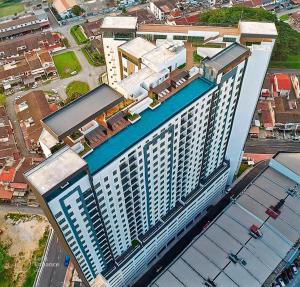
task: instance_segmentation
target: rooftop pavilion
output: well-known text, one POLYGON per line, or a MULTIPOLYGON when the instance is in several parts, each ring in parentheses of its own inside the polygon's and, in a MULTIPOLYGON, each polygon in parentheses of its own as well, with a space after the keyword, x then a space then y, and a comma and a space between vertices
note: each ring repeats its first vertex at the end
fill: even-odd
POLYGON ((139 59, 147 53, 154 49, 156 46, 152 43, 148 41, 143 38, 139 37, 137 37, 132 40, 127 42, 119 47, 122 51, 133 56, 137 59, 139 59))
POLYGON ((300 220, 300 188, 291 177, 288 171, 298 174, 298 178, 300 181, 299 170, 299 163, 300 153, 280 153, 272 159, 270 165, 254 181, 212 224, 193 241, 191 245, 181 253, 169 267, 161 273, 151 286, 156 287, 167 287, 171 285, 175 287, 205 286, 209 278, 217 287, 240 286, 250 287, 270 286, 277 275, 272 272, 277 269, 278 275, 287 263, 292 261, 296 254, 299 246, 300 220), (283 205, 279 209, 277 217, 270 216, 268 210, 279 203, 283 205), (251 235, 252 225, 258 228, 262 235, 258 237, 251 235), (237 257, 231 259, 232 255, 237 257))
POLYGON ((89 92, 85 95, 79 98, 43 119, 42 123, 45 129, 57 139, 62 140, 71 133, 105 112, 109 109, 113 107, 122 102, 124 98, 117 92, 106 84, 100 86, 89 92))
POLYGON ((259 37, 268 38, 268 37, 272 38, 276 38, 277 34, 278 35, 275 24, 273 23, 251 22, 250 22, 240 21, 239 26, 240 33, 242 37, 252 36, 259 37))

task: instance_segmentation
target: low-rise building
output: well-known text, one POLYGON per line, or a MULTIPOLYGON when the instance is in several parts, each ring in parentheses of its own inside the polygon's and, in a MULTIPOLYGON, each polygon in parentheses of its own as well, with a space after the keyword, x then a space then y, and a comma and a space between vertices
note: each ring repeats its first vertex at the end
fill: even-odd
POLYGON ((17 38, 0 42, 0 63, 3 64, 13 61, 23 56, 27 52, 31 52, 41 50, 46 50, 52 52, 62 49, 64 46, 61 41, 61 37, 58 33, 44 32, 39 32, 37 33, 25 35, 22 37, 17 38))
POLYGON ((273 108, 274 104, 273 101, 259 101, 257 105, 257 110, 260 116, 260 121, 265 129, 268 130, 273 130, 273 128, 275 124, 275 113, 273 108))
POLYGON ((291 23, 292 26, 297 29, 300 29, 300 11, 292 13, 292 15, 290 15, 289 19, 291 23))
POLYGON ((22 84, 28 86, 32 84, 43 76, 48 77, 52 77, 58 75, 52 58, 48 51, 43 49, 43 50, 29 52, 24 54, 24 55, 15 61, 10 63, 4 64, 0 69, 0 84, 6 89, 10 89, 12 85, 22 84))
POLYGON ((44 14, 36 15, 27 15, 20 17, 16 19, 12 19, 5 21, 0 22, 0 41, 3 40, 10 39, 19 36, 23 36, 23 35, 47 29, 50 27, 50 22, 49 24, 47 13, 42 13, 44 14))
POLYGON ((181 13, 178 8, 176 4, 176 1, 172 0, 173 1, 161 0, 152 0, 154 1, 150 1, 150 5, 149 6, 150 10, 154 15, 157 20, 165 20, 173 13, 180 14, 176 16, 181 16, 181 13))
POLYGON ((292 87, 290 77, 288 74, 274 74, 273 81, 273 94, 275 93, 279 96, 284 96, 289 97, 292 87))
POLYGON ((87 38, 91 40, 96 39, 101 39, 101 29, 102 19, 94 21, 89 21, 81 24, 80 26, 82 31, 87 38))
POLYGON ((16 100, 15 107, 19 123, 22 130, 24 139, 28 150, 33 151, 38 151, 39 147, 38 141, 41 134, 42 130, 41 120, 45 117, 51 113, 49 105, 43 91, 33 91, 16 100))
POLYGON ((71 12, 71 10, 73 6, 77 5, 77 4, 76 0, 54 0, 52 4, 52 5, 56 10, 61 18, 65 19, 66 18, 72 15, 71 12))
POLYGON ((0 167, 4 166, 7 162, 11 161, 18 157, 18 151, 14 137, 13 129, 10 121, 6 113, 6 111, 4 107, 0 107, 0 167))
POLYGON ((300 214, 299 216, 300 202, 299 196, 300 192, 300 153, 277 153, 271 160, 269 164, 243 191, 240 196, 234 198, 228 207, 193 240, 189 247, 179 254, 175 260, 165 269, 158 276, 149 286, 156 287, 183 286, 189 287, 196 286, 228 286, 232 287, 241 286, 262 287, 271 286, 284 269, 292 263, 299 253, 300 214))

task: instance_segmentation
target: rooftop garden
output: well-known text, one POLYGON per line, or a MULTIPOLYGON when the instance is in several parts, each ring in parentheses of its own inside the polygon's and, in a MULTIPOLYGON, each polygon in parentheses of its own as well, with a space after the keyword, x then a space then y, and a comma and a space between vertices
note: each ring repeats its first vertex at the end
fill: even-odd
POLYGON ((139 119, 141 117, 137 114, 127 114, 126 117, 127 121, 128 120, 132 123, 133 123, 139 119))
POLYGON ((226 24, 231 25, 238 25, 239 20, 250 21, 257 21, 274 22, 278 32, 278 36, 273 51, 270 66, 276 68, 289 68, 300 69, 300 33, 291 28, 288 23, 278 19, 276 15, 261 8, 250 8, 237 6, 230 8, 222 8, 208 11, 201 14, 199 20, 210 25, 226 24))
POLYGON ((78 130, 74 132, 70 135, 70 138, 75 141, 84 135, 78 130))
POLYGON ((82 157, 83 156, 91 150, 91 148, 85 141, 83 144, 84 148, 84 150, 78 154, 82 157))

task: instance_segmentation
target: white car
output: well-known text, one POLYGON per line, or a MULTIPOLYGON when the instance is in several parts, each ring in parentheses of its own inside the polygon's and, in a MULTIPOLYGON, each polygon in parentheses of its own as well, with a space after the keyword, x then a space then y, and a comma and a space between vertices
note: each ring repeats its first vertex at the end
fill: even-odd
POLYGON ((292 271, 295 276, 298 272, 298 270, 296 266, 294 265, 290 266, 292 267, 292 271))
POLYGON ((282 278, 280 277, 278 277, 277 280, 281 287, 285 287, 286 286, 282 278))
POLYGON ((32 87, 34 89, 35 87, 36 89, 38 85, 36 84, 38 83, 34 83, 32 87))
POLYGON ((51 89, 51 90, 53 93, 58 94, 58 91, 54 89, 51 89))

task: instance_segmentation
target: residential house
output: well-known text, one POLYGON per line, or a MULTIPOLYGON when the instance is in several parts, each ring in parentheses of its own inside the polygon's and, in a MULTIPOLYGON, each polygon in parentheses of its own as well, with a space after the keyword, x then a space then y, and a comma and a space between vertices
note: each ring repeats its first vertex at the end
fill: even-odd
POLYGON ((96 39, 101 39, 101 29, 102 19, 98 20, 89 22, 82 23, 80 26, 82 31, 87 38, 91 40, 96 39))
POLYGON ((300 130, 300 99, 289 100, 285 97, 277 97, 279 98, 275 98, 275 112, 276 124, 279 128, 288 129, 295 129, 300 130))
POLYGON ((295 75, 290 75, 290 77, 293 88, 295 96, 295 97, 299 99, 300 97, 300 91, 299 76, 295 75))
POLYGON ((274 93, 277 94, 279 96, 284 96, 289 97, 292 87, 290 78, 288 74, 274 74, 273 79, 273 95, 274 93))
POLYGON ((16 100, 15 108, 18 120, 23 133, 23 136, 28 150, 33 151, 38 151, 38 141, 41 134, 42 130, 41 120, 45 117, 51 113, 49 105, 43 91, 32 91, 21 98, 16 100))
POLYGON ((61 18, 64 19, 70 16, 71 16, 71 10, 73 6, 77 5, 76 1, 74 0, 54 0, 52 4, 52 5, 57 11, 61 18))
POLYGON ((17 60, 11 63, 4 64, 0 69, 0 85, 3 85, 5 89, 11 88, 11 85, 21 84, 24 85, 29 85, 34 83, 35 81, 43 76, 48 77, 56 76, 57 74, 55 66, 51 56, 47 50, 40 50, 26 53, 21 57, 17 60))
POLYGON ((64 46, 61 41, 61 37, 59 33, 43 32, 39 32, 37 33, 25 35, 21 38, 17 38, 0 42, 0 64, 2 61, 2 64, 14 61, 22 56, 27 52, 37 51, 42 49, 46 50, 50 52, 56 51, 62 49, 64 46))
MULTIPOLYGON (((172 11, 173 13, 178 10, 178 8, 176 4, 176 1, 172 0, 151 0, 150 3, 149 7, 151 12, 152 12, 157 20, 164 20, 168 18, 168 15, 169 17, 172 11)), ((181 15, 180 13, 179 17, 181 15)))
POLYGON ((273 101, 259 101, 257 105, 257 110, 260 116, 260 121, 265 129, 268 130, 273 130, 275 123, 275 113, 273 107, 273 101))
POLYGON ((44 14, 36 15, 28 15, 20 17, 16 19, 12 19, 5 21, 0 22, 0 40, 12 39, 12 38, 39 31, 47 29, 51 26, 50 25, 47 14, 43 13, 44 14))
MULTIPOLYGON (((292 26, 296 29, 300 29, 300 11, 292 13, 292 16, 291 14, 289 19, 292 26)), ((299 4, 300 4, 300 0, 299 0, 299 4)))
POLYGON ((152 12, 147 9, 142 9, 137 6, 138 7, 133 7, 128 10, 126 14, 126 15, 130 16, 137 17, 137 22, 145 24, 146 23, 150 24, 151 23, 161 23, 161 21, 157 20, 152 12))
POLYGON ((0 107, 0 168, 1 168, 8 162, 6 161, 11 161, 18 157, 18 151, 14 137, 12 126, 9 120, 4 107, 0 107))

